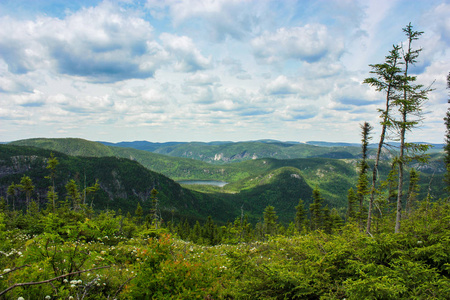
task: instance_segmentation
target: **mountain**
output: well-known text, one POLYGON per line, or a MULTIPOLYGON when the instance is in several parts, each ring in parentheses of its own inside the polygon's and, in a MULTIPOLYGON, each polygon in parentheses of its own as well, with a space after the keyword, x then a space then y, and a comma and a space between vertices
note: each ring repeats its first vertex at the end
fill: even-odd
MULTIPOLYGON (((284 159, 266 158, 245 160, 226 164, 211 164, 189 158, 174 157, 137 149, 103 145, 98 143, 75 139, 53 139, 41 141, 37 139, 14 142, 24 145, 35 145, 42 147, 65 149, 73 155, 79 154, 94 156, 105 154, 128 159, 139 163, 146 168, 175 180, 218 180, 230 183, 223 188, 207 186, 184 186, 193 192, 197 192, 196 196, 203 199, 201 203, 205 203, 212 215, 218 215, 222 221, 226 218, 220 215, 227 213, 234 216, 240 215, 241 204, 252 208, 247 212, 255 217, 265 208, 264 203, 280 203, 276 208, 286 202, 292 213, 301 196, 307 205, 309 203, 311 187, 318 187, 330 208, 335 207, 344 209, 346 205, 348 188, 355 187, 357 180, 357 159, 336 159, 319 157, 312 155, 308 158, 284 159), (293 180, 299 175, 308 186, 298 190, 297 181, 293 180), (293 168, 297 171, 287 174, 279 171, 284 168, 293 168), (283 184, 286 180, 293 173, 290 185, 283 184), (66 143, 74 147, 70 150, 66 143), (285 187, 280 191, 279 186, 285 187), (81 145, 72 145, 79 142, 81 145)), ((421 171, 421 188, 419 196, 425 198, 429 190, 431 196, 436 199, 443 196, 443 190, 442 177, 445 170, 439 153, 433 153, 429 163, 424 165, 414 162, 410 164, 421 171)), ((379 173, 380 179, 385 178, 390 168, 389 161, 381 163, 379 173)), ((266 145, 270 151, 271 147, 281 147, 273 142, 256 142, 257 146, 262 148, 266 145)), ((186 143, 182 145, 197 145, 201 147, 203 143, 186 143)), ((245 143, 234 143, 235 147, 242 146, 246 147, 245 143)), ((286 210, 285 222, 293 218, 287 218, 288 210, 286 210)), ((288 146, 284 143, 285 148, 298 146, 294 144, 288 146)), ((213 145, 218 148, 224 145, 213 145)), ((249 142, 253 147, 255 142, 249 142)))
POLYGON ((174 142, 166 143, 152 143, 143 141, 115 143, 100 142, 105 145, 138 149, 175 157, 190 158, 202 161, 209 163, 220 164, 263 158, 269 158, 286 159, 316 157, 333 158, 358 158, 360 155, 360 147, 354 144, 329 146, 331 145, 319 146, 306 143, 288 142, 283 142, 272 140, 257 140, 259 141, 237 142, 213 142, 209 143, 197 142, 192 142, 178 143, 174 142))
MULTIPOLYGON (((206 219, 209 214, 222 223, 233 218, 237 213, 229 203, 223 203, 222 199, 193 191, 184 188, 174 181, 162 175, 145 168, 137 162, 128 159, 113 157, 78 157, 66 155, 58 152, 53 152, 59 161, 56 177, 56 189, 60 200, 64 200, 66 195, 65 186, 70 179, 75 179, 81 191, 85 186, 92 186, 97 179, 101 189, 93 198, 87 199, 88 204, 92 203, 95 209, 120 209, 133 213, 139 202, 147 212, 150 207, 149 193, 154 187, 158 192, 161 212, 166 220, 173 217, 180 220, 186 219, 193 220, 206 219), (210 208, 215 206, 222 207, 224 211, 217 213, 210 208)), ((32 179, 35 186, 34 198, 38 200, 42 208, 46 202, 46 196, 50 180, 45 178, 50 172, 46 169, 46 164, 51 152, 47 150, 31 147, 7 145, 0 145, 0 187, 1 195, 6 195, 7 187, 13 182, 18 184, 23 175, 27 175, 32 179)), ((16 208, 23 206, 23 197, 19 196, 15 204, 16 208)))

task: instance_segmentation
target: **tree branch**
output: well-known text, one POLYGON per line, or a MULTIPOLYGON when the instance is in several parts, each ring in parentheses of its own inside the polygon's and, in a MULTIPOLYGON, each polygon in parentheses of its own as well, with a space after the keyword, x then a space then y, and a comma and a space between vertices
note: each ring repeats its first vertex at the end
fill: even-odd
POLYGON ((9 291, 15 288, 20 286, 37 285, 42 284, 49 283, 56 280, 73 275, 95 270, 107 268, 109 268, 112 266, 101 266, 103 267, 98 267, 86 270, 77 271, 62 275, 49 279, 43 281, 33 282, 17 283, 0 292, 0 296, 4 295, 5 294, 9 291))
POLYGON ((28 267, 32 266, 27 264, 19 267, 17 267, 12 269, 2 274, 0 274, 0 276, 3 276, 15 271, 22 268, 27 267, 28 267))

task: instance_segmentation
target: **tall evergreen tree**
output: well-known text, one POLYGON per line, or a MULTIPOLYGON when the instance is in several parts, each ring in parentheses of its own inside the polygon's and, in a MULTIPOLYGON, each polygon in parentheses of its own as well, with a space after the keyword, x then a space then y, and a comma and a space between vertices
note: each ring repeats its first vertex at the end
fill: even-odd
MULTIPOLYGON (((450 200, 450 108, 448 108, 444 119, 446 128, 445 142, 444 151, 444 161, 446 168, 446 172, 444 177, 444 181, 446 185, 446 190, 449 196, 448 198, 447 196, 447 202, 449 198, 450 200)), ((447 88, 450 89, 450 71, 447 77, 447 88)), ((447 102, 450 103, 450 97, 447 102)))
POLYGON ((313 230, 317 230, 322 228, 323 224, 323 208, 322 210, 323 199, 321 195, 319 189, 315 188, 312 193, 312 203, 311 203, 309 208, 310 212, 310 217, 311 229, 313 230))
POLYGON ((369 169, 369 166, 367 162, 369 141, 371 138, 370 133, 373 128, 368 122, 364 122, 361 126, 362 144, 362 158, 359 165, 359 173, 357 187, 357 197, 359 202, 358 221, 360 227, 362 228, 363 224, 363 219, 365 219, 365 212, 364 201, 365 197, 369 192, 369 182, 367 177, 367 173, 369 169))
POLYGON ((143 217, 143 211, 142 207, 138 201, 137 207, 135 211, 136 223, 139 225, 141 225, 143 217))
POLYGON ((10 198, 12 201, 12 209, 14 212, 15 208, 15 204, 17 189, 18 188, 17 185, 16 186, 14 182, 12 182, 11 185, 8 186, 7 191, 7 197, 11 197, 10 198))
POLYGON ((51 152, 50 157, 47 162, 47 166, 46 167, 50 172, 49 176, 45 176, 45 178, 50 179, 52 184, 50 188, 49 189, 47 196, 47 200, 52 204, 52 210, 54 214, 56 212, 56 208, 57 194, 55 190, 55 189, 56 167, 59 163, 58 159, 54 156, 53 152, 51 152))
POLYGON ((265 209, 263 213, 263 219, 264 221, 263 226, 265 234, 269 235, 273 235, 277 233, 277 221, 278 217, 274 208, 275 207, 268 205, 265 209))
POLYGON ((416 63, 421 49, 413 49, 412 46, 413 41, 418 40, 420 35, 424 32, 414 31, 411 23, 402 29, 408 38, 406 47, 402 47, 403 69, 403 73, 401 77, 401 83, 399 88, 401 92, 400 97, 396 98, 393 104, 398 108, 399 118, 395 119, 393 122, 397 130, 400 146, 398 160, 398 187, 395 232, 400 232, 400 227, 403 202, 404 166, 408 158, 407 151, 411 149, 414 153, 426 151, 428 145, 414 145, 406 143, 406 132, 410 131, 417 126, 422 120, 422 108, 424 103, 427 99, 427 94, 432 90, 429 88, 425 88, 421 85, 414 84, 416 77, 409 74, 409 68, 416 63))
POLYGON ((30 203, 31 197, 31 196, 34 190, 34 186, 30 177, 24 175, 21 179, 19 187, 24 193, 25 191, 26 199, 26 203, 27 209, 30 203))
POLYGON ((72 201, 73 208, 76 212, 77 211, 81 208, 81 197, 78 186, 74 180, 72 178, 66 185, 67 196, 67 200, 72 201))
POLYGON ((151 205, 150 216, 151 214, 152 221, 156 229, 158 228, 160 220, 159 215, 159 201, 157 196, 158 192, 155 188, 153 188, 150 193, 151 205))
POLYGON ((304 207, 304 203, 302 199, 299 199, 299 203, 298 204, 295 208, 296 209, 295 222, 295 227, 298 232, 302 232, 305 224, 306 214, 305 208, 304 207))
POLYGON ((399 86, 399 81, 401 69, 399 67, 400 53, 399 55, 400 46, 394 45, 388 56, 386 56, 385 62, 381 64, 369 65, 373 70, 369 73, 376 74, 376 77, 372 77, 364 79, 364 83, 368 84, 376 88, 376 90, 385 93, 385 109, 379 109, 381 120, 381 132, 378 144, 376 156, 372 173, 372 179, 369 199, 367 225, 366 232, 370 233, 371 228, 372 214, 376 190, 377 189, 378 169, 380 159, 383 147, 385 143, 386 135, 388 130, 392 125, 390 111, 392 101, 395 99, 397 90, 399 86))

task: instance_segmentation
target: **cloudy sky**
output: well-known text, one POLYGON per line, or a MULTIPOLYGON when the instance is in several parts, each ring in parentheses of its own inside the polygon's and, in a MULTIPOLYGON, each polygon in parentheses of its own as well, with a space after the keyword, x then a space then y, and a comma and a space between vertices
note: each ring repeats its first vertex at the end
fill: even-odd
POLYGON ((301 0, 297 1, 263 0, 172 0, 122 1, 0 0, 0 142, 37 137, 74 137, 112 142, 142 140, 157 142, 172 141, 198 141, 275 139, 285 141, 307 141, 314 140, 356 142, 360 140, 359 124, 367 120, 378 129, 378 108, 382 108, 384 96, 361 82, 369 76, 370 64, 382 63, 392 46, 406 41, 401 29, 411 22, 415 29, 425 32, 413 46, 423 50, 413 71, 423 85, 435 84, 424 109, 427 113, 422 127, 408 135, 409 141, 443 142, 444 130, 443 119, 447 106, 446 76, 450 71, 450 0, 360 0, 301 0))

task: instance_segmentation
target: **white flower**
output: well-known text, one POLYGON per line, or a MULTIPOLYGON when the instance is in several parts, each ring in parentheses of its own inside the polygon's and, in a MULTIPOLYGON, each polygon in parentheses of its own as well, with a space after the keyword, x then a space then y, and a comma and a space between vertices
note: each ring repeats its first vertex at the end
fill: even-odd
POLYGON ((69 281, 66 279, 64 279, 63 282, 66 283, 69 281))
POLYGON ((7 268, 8 269, 4 269, 3 272, 6 273, 11 271, 11 269, 7 268))
POLYGON ((22 297, 18 297, 17 300, 26 300, 22 297))
POLYGON ((47 295, 46 297, 45 295, 45 299, 47 300, 51 299, 51 296, 47 295))

